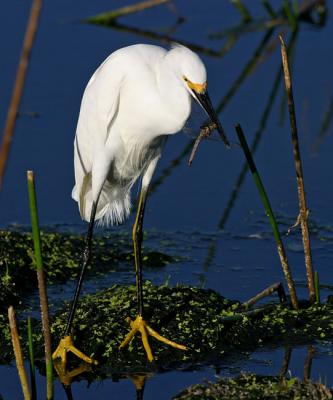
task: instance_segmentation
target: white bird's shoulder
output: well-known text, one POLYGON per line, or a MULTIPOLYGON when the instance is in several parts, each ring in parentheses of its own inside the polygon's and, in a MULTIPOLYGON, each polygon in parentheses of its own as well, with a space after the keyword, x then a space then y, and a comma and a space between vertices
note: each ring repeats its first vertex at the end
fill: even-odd
POLYGON ((98 78, 103 78, 104 83, 105 76, 110 74, 115 75, 119 75, 120 72, 123 76, 135 69, 146 66, 149 67, 157 62, 167 54, 167 50, 159 46, 144 44, 137 44, 118 49, 110 54, 97 69, 89 80, 87 87, 88 87, 98 78))

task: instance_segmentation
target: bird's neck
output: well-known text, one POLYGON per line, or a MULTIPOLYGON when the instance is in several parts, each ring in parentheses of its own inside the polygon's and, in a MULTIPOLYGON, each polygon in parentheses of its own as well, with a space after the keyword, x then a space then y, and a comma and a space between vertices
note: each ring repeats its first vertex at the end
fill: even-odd
POLYGON ((157 83, 161 99, 163 99, 164 105, 170 108, 175 118, 184 119, 184 124, 187 119, 191 110, 191 96, 184 86, 181 77, 180 71, 177 71, 177 66, 172 58, 167 55, 161 60, 158 66, 157 77, 157 83))

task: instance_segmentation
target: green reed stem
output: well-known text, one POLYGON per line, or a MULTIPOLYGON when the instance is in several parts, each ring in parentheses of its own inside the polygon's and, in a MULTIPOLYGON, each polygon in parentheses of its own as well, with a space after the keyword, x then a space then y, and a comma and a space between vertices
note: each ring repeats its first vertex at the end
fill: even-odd
POLYGON ((35 367, 34 358, 33 341, 32 330, 31 317, 28 317, 27 321, 28 341, 29 362, 30 372, 30 380, 32 399, 35 400, 36 398, 37 393, 36 390, 36 380, 35 367))
POLYGON ((241 15, 242 17, 243 22, 248 22, 252 20, 252 18, 248 10, 241 0, 231 0, 231 3, 235 5, 235 6, 241 15))
POLYGON ((320 291, 319 276, 318 271, 315 271, 314 274, 315 294, 316 292, 316 302, 319 303, 321 302, 320 297, 320 291))
POLYGON ((31 395, 28 383, 27 375, 24 366, 24 362, 21 348, 19 335, 16 320, 14 308, 11 305, 8 309, 8 316, 11 335, 12 343, 15 355, 16 365, 18 372, 20 380, 22 390, 24 398, 24 400, 31 400, 31 395))
POLYGON ((274 19, 276 18, 276 14, 269 1, 267 0, 262 0, 262 3, 264 7, 268 13, 271 18, 274 19))
POLYGON ((291 299, 292 304, 294 309, 298 309, 298 303, 294 283, 287 258, 278 227, 275 216, 272 209, 267 195, 263 184, 259 175, 246 140, 242 129, 240 125, 236 125, 236 130, 238 137, 246 158, 249 168, 251 172, 259 193, 261 199, 265 208, 270 223, 272 227, 273 233, 277 246, 277 248, 281 263, 288 287, 291 299))
POLYGON ((53 374, 52 359, 51 340, 49 319, 48 304, 45 278, 42 259, 40 235, 38 215, 37 204, 33 171, 27 171, 27 175, 29 198, 33 240, 34 244, 34 259, 37 271, 38 286, 39 292, 41 312, 42 324, 45 348, 46 375, 47 381, 47 400, 53 399, 53 374))
POLYGON ((288 20, 289 24, 292 29, 292 30, 296 30, 298 22, 297 20, 297 16, 295 15, 293 7, 290 5, 289 0, 285 0, 283 3, 283 9, 286 16, 288 20))
POLYGON ((107 24, 105 25, 111 24, 116 21, 117 18, 124 16, 142 11, 146 9, 151 8, 168 2, 171 0, 147 0, 131 5, 122 7, 112 11, 104 13, 99 14, 93 17, 88 18, 88 22, 99 24, 107 24))

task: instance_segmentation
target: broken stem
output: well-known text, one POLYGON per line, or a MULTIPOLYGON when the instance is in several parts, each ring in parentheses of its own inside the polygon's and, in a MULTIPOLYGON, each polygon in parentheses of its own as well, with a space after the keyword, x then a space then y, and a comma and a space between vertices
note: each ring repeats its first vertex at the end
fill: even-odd
POLYGON ((242 304, 242 308, 243 306, 246 310, 247 309, 252 306, 256 303, 263 298, 271 295, 272 293, 277 292, 278 295, 281 303, 287 302, 286 301, 286 295, 283 286, 281 282, 278 282, 271 285, 259 293, 242 304))

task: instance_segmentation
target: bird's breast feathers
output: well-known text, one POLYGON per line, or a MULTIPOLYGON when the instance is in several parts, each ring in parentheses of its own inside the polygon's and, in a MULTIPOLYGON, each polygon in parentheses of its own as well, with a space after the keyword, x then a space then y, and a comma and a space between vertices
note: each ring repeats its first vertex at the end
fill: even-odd
POLYGON ((119 109, 117 118, 122 121, 122 130, 126 129, 136 135, 142 134, 146 136, 152 135, 152 137, 168 134, 173 134, 178 132, 182 129, 188 118, 191 110, 191 100, 187 93, 183 91, 171 90, 165 95, 161 94, 155 82, 143 81, 134 81, 130 78, 123 86, 121 91, 119 109))

